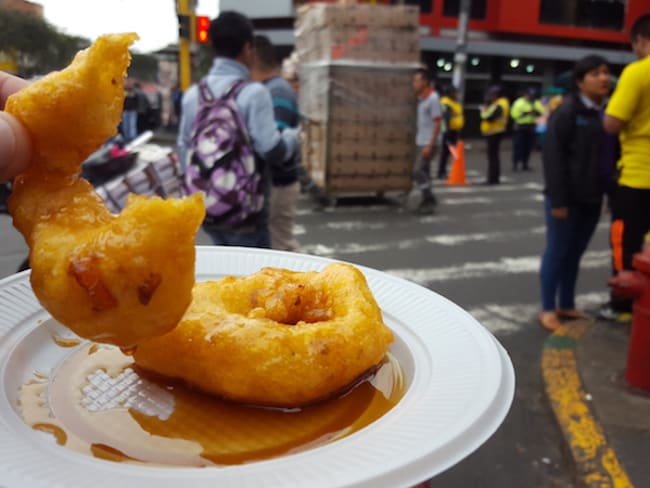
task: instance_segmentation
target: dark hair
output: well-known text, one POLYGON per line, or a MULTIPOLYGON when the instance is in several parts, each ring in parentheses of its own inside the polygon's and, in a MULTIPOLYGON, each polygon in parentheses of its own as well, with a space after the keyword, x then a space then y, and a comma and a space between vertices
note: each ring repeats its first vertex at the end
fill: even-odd
POLYGON ((237 12, 231 11, 223 11, 210 23, 209 36, 216 55, 236 59, 241 53, 246 43, 253 43, 253 26, 249 19, 245 16, 237 12))
POLYGON ((485 99, 498 98, 502 96, 503 91, 501 86, 499 85, 492 85, 490 86, 489 86, 486 92, 485 99))
POLYGON ((274 46, 268 37, 264 35, 255 35, 253 43, 256 61, 263 69, 272 69, 278 67, 278 58, 274 46))
POLYGON ((435 79, 430 71, 430 70, 423 68, 418 68, 415 73, 415 74, 419 74, 422 78, 430 84, 435 82, 435 79))
POLYGON ((582 81, 587 73, 603 65, 610 67, 608 61, 603 57, 599 55, 589 55, 576 62, 573 69, 573 75, 574 81, 582 81))
POLYGON ((640 37, 650 39, 650 13, 647 13, 638 18, 634 23, 631 28, 630 33, 630 38, 632 42, 636 41, 640 37))
POLYGON ((443 94, 448 96, 453 94, 458 93, 458 89, 452 84, 448 84, 443 87, 442 92, 443 94))

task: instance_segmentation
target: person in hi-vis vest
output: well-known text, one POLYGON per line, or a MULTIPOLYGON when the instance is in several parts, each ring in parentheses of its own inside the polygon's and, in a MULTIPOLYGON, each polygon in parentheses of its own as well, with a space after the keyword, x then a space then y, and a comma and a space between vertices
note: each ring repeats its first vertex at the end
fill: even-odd
POLYGON ((460 132, 464 126, 464 120, 463 107, 457 100, 458 91, 455 86, 449 85, 443 91, 444 95, 441 99, 443 126, 442 145, 438 171, 437 175, 439 179, 444 179, 447 175, 447 166, 450 153, 449 146, 457 144, 459 138, 460 132))
POLYGON ((530 87, 524 94, 513 102, 511 114, 514 123, 513 132, 513 152, 512 165, 513 171, 517 171, 521 167, 525 171, 530 170, 529 163, 529 158, 535 144, 537 119, 544 114, 545 110, 540 100, 536 98, 536 90, 530 87))
POLYGON ((480 125, 481 133, 486 137, 488 162, 487 178, 485 184, 499 184, 500 180, 500 144, 507 127, 510 106, 508 100, 503 96, 501 87, 497 86, 493 86, 488 89, 485 97, 486 105, 480 107, 481 127, 480 125))

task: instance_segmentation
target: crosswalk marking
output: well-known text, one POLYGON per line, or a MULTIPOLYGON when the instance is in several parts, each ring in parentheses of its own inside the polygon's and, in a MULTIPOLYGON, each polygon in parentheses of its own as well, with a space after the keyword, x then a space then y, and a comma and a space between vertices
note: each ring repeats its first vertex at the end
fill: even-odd
MULTIPOLYGON (((404 250, 413 249, 424 246, 428 243, 444 246, 456 246, 462 244, 474 242, 496 243, 515 240, 528 237, 532 235, 541 236, 545 234, 545 226, 537 226, 529 228, 511 231, 500 231, 476 233, 444 234, 432 234, 410 239, 403 239, 396 241, 384 240, 367 244, 355 242, 348 242, 329 246, 321 243, 303 246, 303 252, 329 257, 333 256, 371 252, 378 252, 394 250, 404 250)), ((328 222, 324 227, 340 230, 355 232, 363 230, 384 230, 389 226, 384 223, 366 223, 358 221, 328 222)), ((598 229, 605 231, 609 228, 609 223, 603 222, 599 224, 598 229)), ((299 235, 307 231, 302 227, 295 233, 299 235)))
MULTIPOLYGON (((537 315, 540 310, 540 306, 538 302, 533 303, 503 304, 490 303, 468 309, 468 312, 484 326, 494 334, 509 334, 517 331, 535 321, 537 315)), ((606 291, 581 294, 576 296, 576 305, 579 309, 586 310, 593 310, 606 301, 610 297, 606 291)))
MULTIPOLYGON (((385 256, 384 265, 379 268, 388 273, 446 293, 457 294, 459 289, 472 290, 467 296, 461 295, 455 298, 470 304, 468 312, 493 333, 499 335, 511 334, 535 325, 540 307, 538 277, 546 230, 544 225, 543 184, 539 182, 518 183, 507 177, 503 184, 492 186, 482 185, 450 186, 436 180, 434 191, 441 203, 435 215, 414 216, 408 211, 419 199, 417 192, 407 195, 387 194, 392 201, 369 205, 348 205, 341 203, 331 208, 316 210, 301 206, 295 231, 303 241, 303 252, 318 255, 362 262, 375 262, 385 256), (524 277, 510 280, 520 286, 522 282, 531 284, 525 293, 503 295, 503 301, 481 298, 480 287, 499 279, 502 286, 507 286, 508 277, 524 277), (410 254, 422 255, 422 259, 411 267, 399 267, 394 264, 410 254), (309 240, 310 231, 322 236, 322 241, 309 240), (409 238, 399 239, 406 231, 409 238), (467 224, 460 221, 458 215, 462 215, 467 224), (482 222, 491 222, 487 228, 482 222)), ((605 237, 610 225, 609 219, 604 216, 595 233, 598 238, 582 258, 580 270, 590 270, 603 277, 592 283, 583 282, 581 293, 576 298, 576 307, 590 310, 607 301, 609 295, 605 282, 611 266, 611 254, 605 237)), ((470 180, 482 180, 482 171, 467 175, 470 180)), ((414 263, 409 256, 407 263, 414 263)))
MULTIPOLYGON (((424 285, 436 282, 451 280, 484 278, 502 276, 511 274, 538 273, 541 259, 539 255, 533 256, 511 257, 504 257, 494 261, 468 262, 461 265, 436 268, 422 268, 386 269, 387 273, 424 285)), ((611 250, 591 251, 584 254, 581 264, 581 269, 605 268, 611 265, 611 250)))

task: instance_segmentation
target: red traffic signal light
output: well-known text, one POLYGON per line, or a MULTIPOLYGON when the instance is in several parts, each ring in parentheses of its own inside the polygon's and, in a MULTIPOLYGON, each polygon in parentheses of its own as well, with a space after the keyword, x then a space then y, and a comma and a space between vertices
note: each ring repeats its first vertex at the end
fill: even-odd
POLYGON ((196 16, 196 40, 200 43, 204 43, 208 42, 209 38, 209 34, 210 20, 208 16, 196 16))

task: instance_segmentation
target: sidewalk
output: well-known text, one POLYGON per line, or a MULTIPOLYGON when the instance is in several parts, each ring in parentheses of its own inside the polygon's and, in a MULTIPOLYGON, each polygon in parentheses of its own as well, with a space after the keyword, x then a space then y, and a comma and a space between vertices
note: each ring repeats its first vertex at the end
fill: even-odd
POLYGON ((650 392, 629 387, 624 377, 627 355, 630 326, 601 320, 581 320, 566 323, 546 340, 542 357, 542 371, 548 398, 566 442, 567 451, 575 469, 575 476, 579 486, 594 487, 644 487, 650 485, 650 463, 648 459, 650 444, 650 392))

